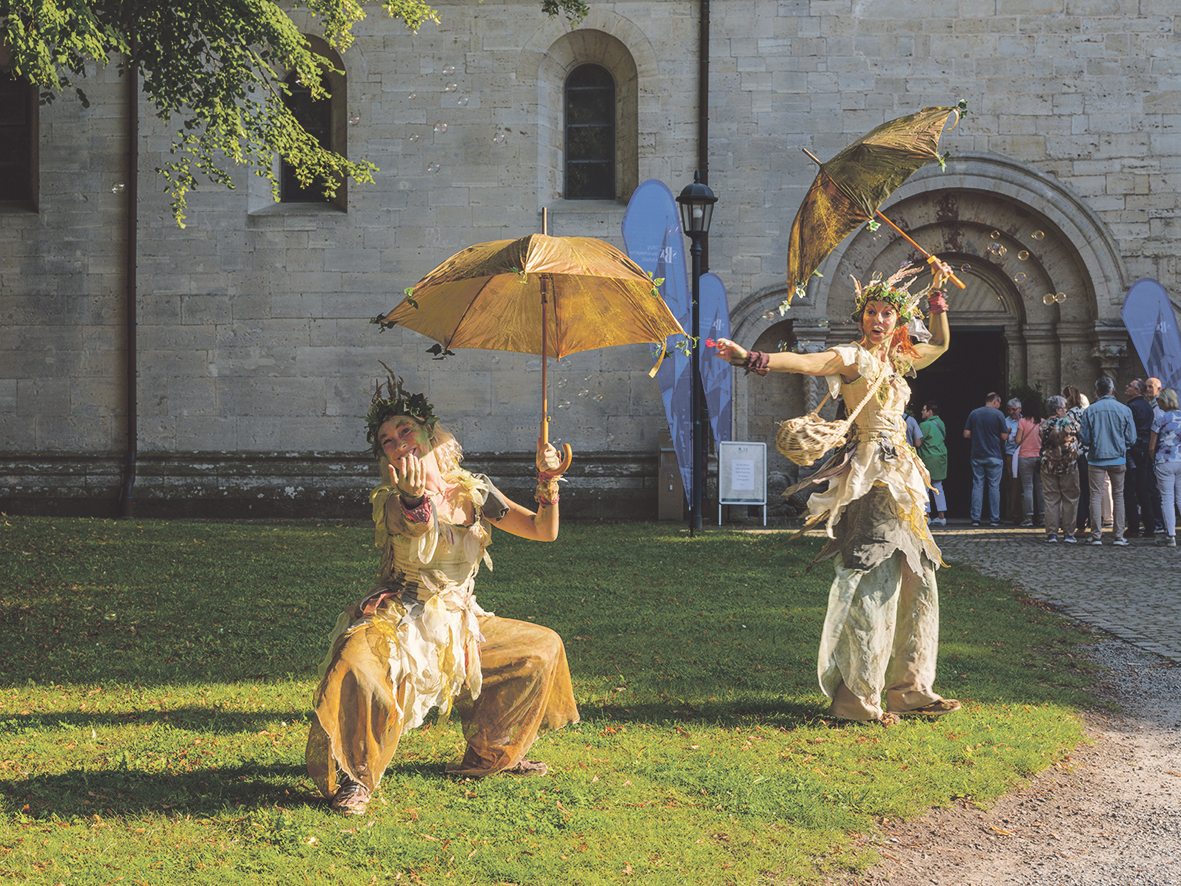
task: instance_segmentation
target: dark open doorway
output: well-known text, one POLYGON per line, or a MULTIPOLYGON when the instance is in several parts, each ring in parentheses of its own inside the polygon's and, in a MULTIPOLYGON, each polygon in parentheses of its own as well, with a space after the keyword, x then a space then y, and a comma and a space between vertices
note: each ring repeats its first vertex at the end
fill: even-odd
POLYGON ((951 347, 945 355, 910 381, 913 395, 911 404, 917 419, 923 402, 932 399, 940 404, 940 416, 946 425, 949 461, 947 478, 944 482, 944 490, 947 496, 949 517, 967 518, 969 514, 971 486, 970 442, 963 438, 963 429, 970 411, 984 404, 984 396, 993 390, 1005 394, 1006 342, 1001 328, 986 328, 956 329, 953 325, 951 347))

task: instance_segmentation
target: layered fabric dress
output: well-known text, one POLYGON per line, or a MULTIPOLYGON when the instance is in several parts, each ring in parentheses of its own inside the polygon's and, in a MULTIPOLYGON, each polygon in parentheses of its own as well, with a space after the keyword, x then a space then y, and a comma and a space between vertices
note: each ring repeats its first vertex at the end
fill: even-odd
POLYGON ((809 525, 824 522, 829 541, 817 559, 835 558, 836 575, 831 588, 818 659, 818 677, 822 690, 832 700, 831 715, 847 719, 872 720, 882 716, 881 694, 886 689, 888 711, 902 713, 941 700, 933 691, 938 641, 938 600, 935 570, 941 562, 940 552, 926 525, 925 511, 931 477, 913 447, 906 442, 904 409, 911 392, 903 374, 913 370, 901 357, 892 365, 884 364, 858 344, 833 347, 847 365, 855 366, 859 377, 846 384, 839 375, 826 377, 832 396, 842 395, 850 412, 865 400, 882 372, 888 374, 855 419, 848 444, 815 475, 788 492, 829 481, 827 490, 814 492, 809 499, 809 525))
POLYGON ((441 518, 429 495, 419 508, 405 511, 394 487, 384 483, 371 493, 376 545, 383 550, 380 583, 338 618, 320 674, 306 754, 308 772, 326 798, 337 792, 338 772, 374 791, 403 734, 421 724, 433 706, 445 717, 452 707, 459 711, 468 745, 462 762, 450 770, 459 775, 483 776, 516 766, 539 735, 578 721, 564 647, 558 634, 540 625, 495 617, 478 606, 473 585, 482 561, 491 569, 489 518, 500 519, 509 506, 486 477, 460 471, 460 503, 470 502, 474 518, 470 525, 455 525, 441 518))

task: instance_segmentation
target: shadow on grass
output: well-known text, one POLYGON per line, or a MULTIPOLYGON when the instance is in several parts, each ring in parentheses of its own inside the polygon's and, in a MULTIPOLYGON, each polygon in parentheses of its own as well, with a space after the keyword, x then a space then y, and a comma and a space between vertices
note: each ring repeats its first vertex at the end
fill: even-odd
MULTIPOLYGON (((698 705, 681 702, 674 705, 651 704, 647 705, 631 705, 579 703, 579 711, 583 724, 620 724, 630 722, 656 724, 699 724, 712 727, 739 727, 757 723, 763 726, 788 730, 815 724, 824 714, 827 705, 806 703, 792 700, 772 701, 745 700, 740 698, 729 702, 709 702, 698 705)), ((825 701, 817 689, 817 696, 821 701, 825 701)))
POLYGON ((212 817, 265 808, 315 807, 324 803, 317 794, 309 791, 306 772, 302 766, 273 764, 199 769, 184 773, 150 773, 120 769, 97 771, 78 769, 54 775, 37 775, 24 780, 0 782, 0 793, 9 809, 35 819, 73 819, 93 816, 138 816, 155 813, 172 817, 191 815, 212 817))
POLYGON ((84 730, 130 726, 150 727, 159 724, 174 729, 221 735, 254 734, 276 720, 301 722, 307 719, 309 709, 270 709, 254 712, 227 710, 220 707, 194 706, 114 712, 75 712, 19 713, 0 717, 0 735, 43 730, 84 730))

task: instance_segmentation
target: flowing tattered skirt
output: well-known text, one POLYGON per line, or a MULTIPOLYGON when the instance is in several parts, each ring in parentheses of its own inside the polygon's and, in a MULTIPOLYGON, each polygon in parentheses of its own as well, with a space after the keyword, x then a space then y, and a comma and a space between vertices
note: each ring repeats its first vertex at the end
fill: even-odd
MULTIPOLYGON (((419 724, 407 718, 418 707, 414 698, 425 676, 399 664, 397 622, 380 611, 370 620, 339 636, 317 692, 306 753, 308 773, 326 798, 336 793, 339 770, 371 790, 375 789, 404 732, 419 724)), ((458 775, 485 776, 519 764, 538 736, 579 721, 563 641, 554 631, 539 625, 484 614, 477 619, 483 639, 479 652, 482 681, 474 698, 471 690, 463 687, 453 698, 468 744, 462 762, 449 770, 458 775)))

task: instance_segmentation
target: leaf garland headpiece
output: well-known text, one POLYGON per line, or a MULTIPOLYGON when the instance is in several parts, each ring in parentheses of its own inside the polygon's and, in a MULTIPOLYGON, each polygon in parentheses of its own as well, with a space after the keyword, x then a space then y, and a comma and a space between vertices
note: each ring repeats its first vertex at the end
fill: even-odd
POLYGON ((403 380, 396 376, 383 361, 382 364, 390 378, 384 384, 378 379, 366 418, 367 432, 366 438, 375 457, 380 458, 382 454, 382 448, 377 438, 380 427, 386 422, 398 416, 408 415, 422 421, 432 432, 438 420, 433 408, 423 393, 408 393, 403 386, 403 380))
POLYGON ((917 307, 922 294, 909 293, 909 287, 915 282, 914 277, 925 269, 920 265, 912 265, 908 264, 886 280, 875 279, 863 287, 860 282, 853 278, 855 290, 855 307, 851 316, 854 321, 859 320, 868 302, 873 301, 883 302, 894 306, 899 316, 898 326, 902 326, 916 318, 922 319, 922 311, 917 307))

